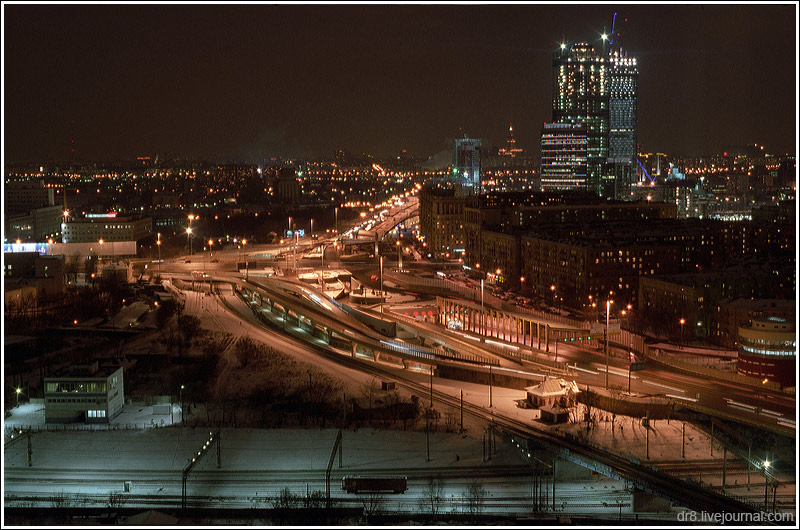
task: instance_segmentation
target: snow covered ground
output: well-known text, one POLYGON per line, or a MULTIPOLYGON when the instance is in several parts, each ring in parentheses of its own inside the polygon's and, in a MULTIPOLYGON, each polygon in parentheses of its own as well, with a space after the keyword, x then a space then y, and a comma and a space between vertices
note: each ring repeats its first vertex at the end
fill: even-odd
MULTIPOLYGON (((106 469, 110 466, 125 469, 180 471, 186 463, 192 447, 200 447, 209 433, 204 429, 168 428, 123 432, 85 432, 39 433, 34 435, 34 464, 37 468, 67 466, 73 469, 106 469)), ((662 420, 651 422, 648 460, 645 447, 646 432, 637 419, 618 416, 612 433, 611 421, 598 421, 587 434, 584 423, 549 426, 539 423, 539 410, 518 408, 517 401, 525 398, 525 391, 494 387, 492 391, 493 410, 542 428, 582 435, 597 447, 656 465, 661 462, 704 460, 721 457, 721 447, 714 446, 713 456, 709 437, 686 423, 685 457, 681 456, 682 422, 662 420)), ((344 432, 343 463, 346 469, 355 472, 413 469, 424 470, 437 469, 454 471, 490 465, 482 461, 482 437, 486 423, 466 417, 464 426, 470 436, 437 432, 431 434, 431 461, 426 461, 425 433, 363 430, 344 432)), ((225 429, 222 434, 225 469, 300 470, 317 472, 326 468, 336 430, 279 430, 225 429)), ((373 376, 341 366, 260 327, 247 306, 232 294, 224 297, 245 319, 232 315, 217 298, 185 290, 186 313, 200 317, 203 328, 252 338, 270 345, 339 379, 354 395, 367 384, 376 383, 373 376)), ((179 422, 179 408, 175 409, 172 417, 152 414, 152 406, 126 405, 124 413, 112 422, 117 427, 134 426, 138 428, 179 422)), ((489 406, 488 386, 443 379, 433 379, 435 389, 457 397, 463 390, 464 402, 489 406)), ((729 472, 727 483, 739 495, 763 499, 763 483, 756 472, 751 473, 751 489, 746 490, 746 475, 741 472, 729 472)), ((14 409, 5 424, 41 425, 45 422, 42 405, 26 404, 14 409)), ((500 444, 491 465, 521 466, 523 462, 516 452, 500 444)), ((8 468, 25 467, 24 443, 18 443, 8 451, 4 465, 8 468)), ((795 477, 783 477, 777 496, 795 495, 795 477)), ((404 375, 428 385, 428 375, 397 370, 404 375)), ((705 484, 721 485, 719 474, 699 477, 705 484)), ((459 417, 458 409, 438 407, 443 416, 459 417)), ((148 348, 147 338, 133 346, 140 352, 148 348)), ((212 457, 202 465, 214 467, 212 457)))

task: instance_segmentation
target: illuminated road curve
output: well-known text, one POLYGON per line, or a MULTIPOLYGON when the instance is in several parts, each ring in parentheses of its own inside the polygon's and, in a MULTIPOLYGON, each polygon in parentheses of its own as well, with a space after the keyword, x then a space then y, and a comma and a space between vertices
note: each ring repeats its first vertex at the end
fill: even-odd
MULTIPOLYGON (((648 467, 632 462, 628 459, 589 447, 579 441, 575 441, 538 429, 531 425, 492 412, 487 412, 484 408, 465 402, 464 409, 467 413, 505 429, 510 434, 526 438, 531 436, 538 443, 550 448, 563 458, 568 459, 616 479, 621 480, 644 491, 648 491, 668 499, 677 504, 698 510, 733 512, 756 512, 755 508, 749 505, 708 490, 697 485, 685 482, 677 478, 664 475, 648 467)), ((419 384, 395 372, 374 363, 367 363, 356 358, 342 356, 317 347, 317 351, 328 356, 335 356, 337 362, 375 375, 382 378, 393 380, 418 394, 424 395, 429 391, 426 385, 419 384)), ((439 391, 433 391, 434 398, 452 407, 458 407, 457 399, 439 391)))

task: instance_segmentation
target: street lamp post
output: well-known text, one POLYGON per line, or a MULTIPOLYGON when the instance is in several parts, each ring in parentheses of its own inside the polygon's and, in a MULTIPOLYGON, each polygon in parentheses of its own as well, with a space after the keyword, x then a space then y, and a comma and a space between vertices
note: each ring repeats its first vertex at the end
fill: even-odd
MULTIPOLYGON (((249 279, 248 259, 247 257, 246 250, 245 248, 244 258, 245 256, 246 274, 246 281, 250 280, 249 279)), ((246 246, 248 240, 244 239, 242 241, 242 246, 246 246)))
POLYGON ((187 239, 189 240, 189 244, 190 256, 192 255, 192 242, 191 238, 192 230, 191 226, 192 222, 195 218, 195 216, 191 214, 187 216, 189 221, 189 226, 187 230, 187 239))
POLYGON ((550 288, 552 295, 552 300, 553 308, 555 308, 555 295, 556 287, 554 284, 550 286, 550 288))
POLYGON ((606 324, 604 332, 605 344, 605 369, 606 367, 605 376, 605 388, 608 389, 608 385, 609 377, 608 373, 609 365, 608 339, 608 333, 610 314, 610 304, 614 302, 611 300, 607 300, 606 304, 607 312, 606 324))
POLYGON ((310 239, 313 235, 313 228, 314 220, 312 217, 310 220, 310 230, 309 237, 310 239))
POLYGON ((380 313, 382 317, 383 311, 382 312, 383 301, 383 256, 379 256, 380 268, 380 284, 379 301, 380 313))
POLYGON ((685 322, 685 318, 681 318, 679 322, 681 327, 680 328, 680 336, 679 349, 681 349, 681 351, 683 346, 682 341, 683 331, 685 322))
POLYGON ((158 266, 158 271, 160 274, 160 269, 161 259, 160 255, 161 239, 161 235, 159 232, 157 235, 158 260, 159 261, 158 266))
POLYGON ((184 385, 181 385, 180 388, 179 399, 181 406, 181 423, 183 423, 183 418, 184 420, 183 413, 183 409, 184 407, 182 397, 182 393, 184 389, 184 385))
POLYGON ((19 398, 22 390, 18 387, 15 389, 16 399, 16 405, 18 408, 19 404, 19 398))
POLYGON ((400 241, 399 238, 396 244, 398 251, 398 272, 402 271, 402 246, 400 241))
POLYGON ((339 230, 338 229, 338 207, 339 206, 335 207, 335 226, 336 232, 338 235, 339 230))
POLYGON ((768 474, 768 469, 770 465, 770 463, 767 459, 764 463, 765 488, 765 506, 764 510, 766 513, 768 506, 768 481, 769 483, 768 474))

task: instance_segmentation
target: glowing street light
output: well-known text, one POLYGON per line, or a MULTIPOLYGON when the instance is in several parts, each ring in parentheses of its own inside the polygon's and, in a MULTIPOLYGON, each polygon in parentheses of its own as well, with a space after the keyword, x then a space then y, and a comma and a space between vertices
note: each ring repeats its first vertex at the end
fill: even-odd
MULTIPOLYGON (((248 261, 246 251, 245 249, 245 255, 246 275, 246 280, 249 280, 249 276, 248 261)), ((245 246, 246 246, 247 242, 246 238, 242 240, 242 245, 245 246)))
POLYGON ((402 271, 402 250, 401 243, 399 240, 395 242, 397 247, 398 253, 398 271, 402 271))
POLYGON ((768 497, 768 482, 769 484, 768 470, 771 464, 769 460, 765 460, 763 464, 764 465, 765 487, 765 506, 764 511, 767 511, 768 497))
POLYGON ((183 384, 180 387, 179 399, 181 404, 181 423, 183 423, 183 409, 184 407, 182 397, 182 393, 185 387, 183 384))
POLYGON ((18 387, 15 389, 16 399, 16 404, 18 407, 19 403, 19 397, 22 391, 22 389, 18 387))
POLYGON ((608 341, 608 333, 610 314, 610 306, 614 301, 609 299, 606 303, 607 314, 605 332, 604 330, 605 340, 605 359, 606 363, 605 388, 608 389, 608 381, 609 377, 608 373, 609 364, 608 341))
POLYGON ((680 328, 680 338, 679 347, 682 351, 682 339, 684 326, 685 322, 686 322, 684 318, 681 318, 679 322, 681 327, 680 328))
POLYGON ((156 241, 158 252, 158 270, 160 274, 161 255, 160 257, 161 237, 161 233, 157 233, 157 243, 156 241))

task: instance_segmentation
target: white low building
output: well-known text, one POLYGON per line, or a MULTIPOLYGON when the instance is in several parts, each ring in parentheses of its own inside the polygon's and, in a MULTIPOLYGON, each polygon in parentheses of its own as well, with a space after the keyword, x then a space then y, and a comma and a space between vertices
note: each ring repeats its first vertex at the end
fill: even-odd
POLYGON ((109 364, 101 364, 97 361, 90 364, 73 365, 64 368, 49 376, 44 378, 45 418, 46 423, 109 423, 123 410, 124 400, 123 369, 121 365, 109 364))

